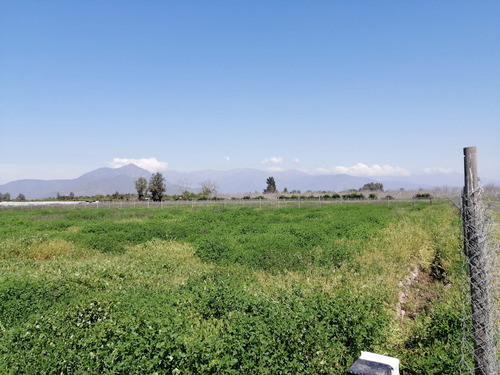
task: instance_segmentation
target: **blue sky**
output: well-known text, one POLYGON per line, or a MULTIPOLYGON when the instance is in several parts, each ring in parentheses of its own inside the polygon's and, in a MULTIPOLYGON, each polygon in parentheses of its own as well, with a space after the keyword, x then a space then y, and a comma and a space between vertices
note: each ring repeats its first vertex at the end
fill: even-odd
POLYGON ((98 167, 123 165, 131 160, 154 171, 249 168, 276 170, 298 169, 314 173, 342 173, 375 176, 463 172, 463 147, 477 145, 480 175, 500 180, 500 1, 492 1, 254 1, 61 1, 1 0, 0 5, 0 183, 25 178, 73 178, 98 167))

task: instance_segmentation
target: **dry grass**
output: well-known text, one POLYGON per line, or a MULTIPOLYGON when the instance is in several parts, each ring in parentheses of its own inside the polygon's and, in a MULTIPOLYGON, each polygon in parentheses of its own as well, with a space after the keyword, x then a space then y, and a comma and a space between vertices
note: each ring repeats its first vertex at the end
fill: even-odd
POLYGON ((28 236, 18 239, 8 239, 1 243, 2 249, 3 250, 0 254, 0 259, 17 258, 21 259, 44 260, 53 260, 62 257, 66 257, 75 250, 75 246, 71 243, 61 239, 50 239, 45 236, 28 236))
POLYGON ((43 277, 60 278, 77 280, 79 284, 107 287, 111 285, 120 285, 113 281, 122 280, 127 280, 128 285, 146 287, 150 289, 154 288, 169 289, 184 283, 191 277, 195 277, 211 270, 214 266, 202 262, 195 254, 191 246, 171 241, 154 240, 144 244, 131 247, 125 254, 105 254, 94 250, 84 249, 61 239, 48 239, 43 237, 27 240, 7 240, 0 244, 3 249, 0 260, 9 259, 16 262, 16 267, 10 267, 1 271, 5 274, 24 274, 34 278, 43 277))

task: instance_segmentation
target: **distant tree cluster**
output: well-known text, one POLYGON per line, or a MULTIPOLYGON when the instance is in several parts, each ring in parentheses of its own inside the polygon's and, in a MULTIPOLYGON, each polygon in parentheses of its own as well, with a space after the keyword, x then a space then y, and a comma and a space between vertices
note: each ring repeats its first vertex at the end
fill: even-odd
POLYGON ((432 197, 433 196, 429 193, 416 193, 418 194, 414 195, 414 199, 431 199, 432 197))
POLYGON ((78 200, 78 197, 75 196, 74 192, 71 192, 67 195, 62 195, 58 193, 56 199, 59 201, 67 201, 78 200))
POLYGON ((20 193, 16 198, 15 201, 19 202, 23 202, 26 201, 26 198, 24 194, 20 193))
POLYGON ((362 193, 354 192, 349 192, 351 193, 343 194, 342 197, 343 199, 348 200, 360 200, 365 199, 365 197, 362 193))
MULTIPOLYGON (((12 201, 12 199, 10 193, 6 192, 8 193, 0 193, 0 202, 5 202, 12 201)), ((25 194, 21 193, 13 200, 18 202, 22 202, 26 201, 26 199, 25 194)))
POLYGON ((112 194, 102 195, 102 194, 91 196, 83 196, 77 195, 73 192, 71 192, 67 195, 63 195, 57 192, 56 200, 59 201, 109 201, 124 200, 128 201, 132 199, 132 194, 126 193, 127 194, 122 194, 117 191, 112 194))
POLYGON ((0 202, 3 201, 11 201, 11 198, 10 193, 6 192, 8 193, 0 193, 0 202))
POLYGON ((90 196, 86 195, 85 196, 75 195, 71 198, 70 195, 62 195, 58 194, 56 198, 49 199, 47 200, 68 201, 84 201, 88 202, 107 201, 129 201, 135 199, 134 194, 128 193, 120 193, 117 191, 112 194, 98 194, 90 196))
POLYGON ((332 200, 340 199, 341 197, 340 195, 336 193, 328 194, 324 193, 326 194, 316 195, 311 194, 309 195, 298 195, 294 194, 288 195, 280 195, 277 199, 284 200, 315 200, 319 199, 332 200))
POLYGON ((152 175, 150 179, 149 184, 145 178, 141 177, 134 182, 138 197, 139 200, 143 200, 147 197, 147 193, 150 192, 151 194, 151 199, 154 201, 161 201, 166 191, 165 180, 161 173, 157 172, 158 173, 152 175))
POLYGON ((383 191, 383 184, 381 183, 371 182, 364 185, 363 186, 363 187, 358 190, 360 191, 383 191))

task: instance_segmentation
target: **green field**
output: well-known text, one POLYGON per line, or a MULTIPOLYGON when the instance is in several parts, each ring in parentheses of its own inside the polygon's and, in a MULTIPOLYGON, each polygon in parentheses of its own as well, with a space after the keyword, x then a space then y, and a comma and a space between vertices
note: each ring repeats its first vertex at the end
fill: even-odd
POLYGON ((0 212, 0 374, 102 374, 241 374, 344 374, 362 350, 399 357, 403 374, 455 374, 460 360, 461 320, 460 314, 461 250, 459 214, 449 203, 422 203, 334 205, 267 209, 223 205, 193 209, 189 207, 13 210, 0 212))

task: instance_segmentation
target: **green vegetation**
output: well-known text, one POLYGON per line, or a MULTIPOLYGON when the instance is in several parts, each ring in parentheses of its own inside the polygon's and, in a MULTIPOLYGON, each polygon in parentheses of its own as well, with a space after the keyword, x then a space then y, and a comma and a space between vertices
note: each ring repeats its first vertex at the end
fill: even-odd
POLYGON ((365 199, 365 196, 361 193, 356 192, 352 192, 347 194, 342 195, 342 198, 348 200, 360 200, 365 199))
POLYGON ((360 191, 383 191, 383 184, 381 183, 372 182, 365 184, 361 189, 360 187, 360 191))
POLYGON ((266 183, 267 185, 265 191, 264 189, 264 193, 273 193, 277 192, 277 190, 275 180, 273 176, 267 178, 266 183))
POLYGON ((8 193, 1 193, 0 191, 0 202, 5 201, 7 202, 12 200, 11 199, 10 193, 6 192, 8 193))
POLYGON ((15 200, 15 201, 19 202, 23 202, 27 200, 26 199, 24 195, 25 194, 19 193, 15 200))
POLYGON ((165 181, 165 179, 161 173, 157 172, 151 176, 148 187, 149 192, 151 193, 151 199, 154 201, 161 201, 166 190, 165 181))
POLYGON ((430 373, 455 373, 461 338, 458 311, 460 276, 460 226, 457 213, 447 204, 404 203, 389 206, 377 203, 294 208, 262 209, 227 205, 201 209, 179 208, 10 210, 2 212, 0 218, 0 373, 101 373, 134 374, 171 373, 195 374, 229 373, 343 374, 363 349, 400 357, 405 374, 430 373), (419 278, 408 278, 416 269, 419 278))
POLYGON ((138 200, 140 201, 144 200, 145 196, 147 192, 148 185, 147 180, 143 177, 139 177, 135 182, 134 180, 134 185, 137 192, 138 200))
POLYGON ((414 198, 417 199, 431 199, 432 197, 433 196, 429 193, 419 193, 415 194, 414 198))

